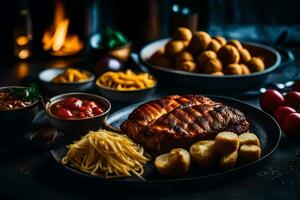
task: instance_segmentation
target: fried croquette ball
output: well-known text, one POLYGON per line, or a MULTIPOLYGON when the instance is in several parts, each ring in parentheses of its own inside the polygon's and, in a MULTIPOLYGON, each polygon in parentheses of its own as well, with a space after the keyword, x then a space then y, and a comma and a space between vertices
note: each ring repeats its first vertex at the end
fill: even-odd
POLYGON ((212 39, 208 47, 208 50, 211 50, 215 52, 218 52, 219 50, 222 46, 216 39, 212 39))
POLYGON ((211 58, 213 59, 210 59, 206 62, 204 64, 202 68, 202 71, 207 74, 211 74, 213 73, 222 71, 222 64, 220 60, 216 58, 211 58))
POLYGON ((187 51, 184 51, 180 52, 177 56, 176 54, 175 61, 175 65, 178 66, 184 61, 193 61, 193 57, 191 53, 187 51))
POLYGON ((185 47, 183 42, 178 40, 172 40, 168 42, 165 47, 165 53, 168 55, 175 55, 181 52, 185 47))
POLYGON ((176 69, 190 72, 195 72, 197 70, 197 66, 196 63, 195 63, 191 61, 183 61, 183 62, 179 64, 176 68, 176 69))
POLYGON ((242 49, 238 49, 240 56, 240 62, 242 63, 246 63, 250 61, 251 59, 251 55, 250 53, 247 49, 243 48, 242 49))
POLYGON ((238 135, 232 132, 224 131, 225 132, 221 132, 216 136, 215 141, 215 147, 216 151, 223 155, 226 155, 233 152, 237 151, 239 147, 239 139, 238 135))
POLYGON ((222 76, 225 74, 223 72, 219 71, 217 72, 212 73, 209 75, 222 76))
POLYGON ((225 46, 227 43, 226 39, 224 37, 220 36, 215 36, 217 37, 212 38, 218 41, 221 45, 221 46, 225 46))
POLYGON ((229 42, 227 43, 235 47, 239 50, 239 49, 243 49, 243 46, 242 45, 238 40, 234 39, 229 42))
POLYGON ((235 63, 234 64, 230 64, 227 66, 226 66, 224 70, 225 74, 230 75, 241 75, 242 73, 242 68, 239 64, 235 63))
POLYGON ((250 71, 248 67, 244 64, 240 64, 240 65, 242 69, 242 74, 245 75, 250 74, 250 71))
POLYGON ((247 65, 249 68, 251 72, 259 72, 264 70, 265 68, 264 62, 263 62, 261 58, 257 57, 252 57, 252 58, 247 64, 247 65))
POLYGON ((149 61, 150 61, 151 64, 167 68, 171 68, 172 64, 172 63, 171 59, 167 56, 163 54, 159 55, 154 56, 156 57, 151 57, 149 61))
POLYGON ((179 27, 175 32, 174 34, 174 38, 175 40, 179 40, 183 41, 188 42, 192 39, 192 32, 187 28, 183 27, 179 27))
POLYGON ((207 51, 203 51, 197 58, 197 64, 202 65, 206 64, 205 63, 211 59, 216 58, 217 58, 217 54, 214 51, 208 50, 207 51))
POLYGON ((240 55, 238 51, 234 46, 230 45, 225 45, 219 50, 217 54, 219 59, 222 61, 223 65, 228 65, 234 63, 238 63, 240 59, 240 55))
POLYGON ((201 31, 194 33, 191 40, 189 44, 189 47, 193 53, 198 53, 207 49, 208 46, 211 41, 211 38, 209 34, 205 32, 201 31))

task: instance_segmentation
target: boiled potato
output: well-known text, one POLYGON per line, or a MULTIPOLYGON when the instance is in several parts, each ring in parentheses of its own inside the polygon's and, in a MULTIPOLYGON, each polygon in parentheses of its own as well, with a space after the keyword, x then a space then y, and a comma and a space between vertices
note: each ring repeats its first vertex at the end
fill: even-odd
POLYGON ((180 176, 185 174, 188 172, 190 164, 190 155, 188 151, 184 149, 180 148, 174 148, 176 149, 172 149, 169 153, 163 154, 155 158, 155 162, 154 163, 156 168, 160 174, 167 176, 180 176))
POLYGON ((165 47, 165 52, 166 54, 171 56, 174 55, 175 55, 181 52, 185 47, 184 43, 182 41, 176 40, 172 40, 168 42, 165 47))
POLYGON ((238 49, 240 56, 240 62, 242 63, 246 63, 250 61, 251 59, 251 55, 250 53, 247 49, 243 48, 242 49, 238 49))
POLYGON ((180 66, 182 62, 187 61, 193 61, 193 57, 191 53, 187 51, 183 51, 181 52, 177 55, 176 55, 175 60, 175 64, 178 68, 180 66))
POLYGON ((234 39, 230 41, 227 43, 235 47, 239 50, 239 49, 243 49, 243 46, 242 45, 238 40, 234 39))
POLYGON ((208 50, 204 51, 197 57, 197 64, 202 65, 202 66, 211 59, 213 59, 217 58, 217 54, 214 51, 208 50))
POLYGON ((240 57, 240 55, 236 47, 235 47, 231 45, 224 45, 218 52, 218 57, 222 62, 223 65, 228 65, 234 63, 239 63, 240 57))
POLYGON ((242 74, 246 75, 251 73, 250 72, 250 71, 248 67, 244 64, 240 64, 240 65, 242 69, 242 74))
POLYGON ((226 169, 230 169, 235 167, 238 157, 238 153, 239 152, 235 151, 234 152, 224 155, 221 156, 219 161, 219 165, 221 169, 225 170, 226 169))
POLYGON ((224 70, 225 74, 230 75, 241 75, 242 73, 242 68, 239 64, 235 63, 233 64, 229 64, 224 70))
POLYGON ((205 141, 201 141, 194 144, 190 147, 190 154, 192 158, 192 159, 200 168, 208 170, 208 169, 212 169, 215 165, 217 156, 217 152, 215 150, 214 145, 215 141, 211 140, 203 140, 205 141))
POLYGON ((211 58, 213 59, 209 59, 207 62, 206 61, 202 67, 202 71, 207 74, 211 74, 213 73, 222 71, 222 64, 220 60, 216 58, 211 58))
POLYGON ((215 51, 213 52, 218 52, 219 50, 222 46, 218 40, 214 39, 212 39, 207 49, 210 50, 215 51))
POLYGON ((226 155, 233 152, 237 151, 239 147, 239 139, 238 135, 232 132, 221 132, 216 136, 215 141, 215 147, 216 151, 220 153, 221 154, 226 155))
POLYGON ((222 76, 225 74, 223 72, 219 71, 217 72, 212 73, 209 75, 222 76))
POLYGON ((260 142, 257 136, 253 133, 245 132, 247 133, 241 133, 243 134, 239 135, 239 139, 240 145, 246 144, 250 145, 248 144, 252 144, 255 145, 260 146, 260 142))
POLYGON ((211 38, 209 34, 205 32, 201 31, 194 33, 191 40, 189 44, 189 49, 193 52, 191 53, 195 53, 195 54, 203 51, 207 49, 208 46, 211 41, 211 38))
POLYGON ((260 158, 261 152, 261 148, 259 146, 251 144, 244 144, 240 146, 239 153, 239 159, 243 161, 248 162, 254 161, 260 158))
POLYGON ((221 45, 221 46, 225 46, 227 43, 226 39, 224 37, 220 36, 215 36, 217 37, 212 38, 218 41, 221 45))
POLYGON ((178 63, 178 67, 177 65, 176 69, 190 72, 195 72, 197 70, 197 66, 196 63, 195 63, 191 61, 183 61, 182 63, 178 63))
POLYGON ((187 42, 191 42, 190 41, 192 38, 192 32, 187 28, 183 27, 179 27, 179 29, 178 27, 174 34, 174 38, 175 40, 179 40, 187 42))
POLYGON ((264 63, 262 59, 258 57, 252 57, 252 58, 247 64, 247 65, 249 68, 251 72, 259 72, 264 70, 265 68, 265 67, 264 63))

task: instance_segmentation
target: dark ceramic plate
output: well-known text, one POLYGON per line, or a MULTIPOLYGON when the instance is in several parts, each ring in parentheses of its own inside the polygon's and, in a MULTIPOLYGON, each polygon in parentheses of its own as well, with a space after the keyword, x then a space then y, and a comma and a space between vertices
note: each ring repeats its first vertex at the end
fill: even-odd
MULTIPOLYGON (((194 166, 192 164, 190 171, 186 176, 173 178, 167 178, 160 175, 158 173, 154 168, 153 163, 147 164, 145 168, 145 172, 143 176, 146 180, 144 181, 136 177, 132 177, 120 179, 114 179, 109 181, 120 182, 135 183, 139 182, 150 183, 160 182, 171 183, 186 182, 199 181, 232 173, 233 172, 240 171, 251 166, 257 164, 272 154, 277 147, 279 143, 281 135, 280 128, 274 119, 269 115, 263 111, 257 108, 250 105, 234 99, 218 96, 211 96, 212 99, 216 101, 223 102, 224 104, 238 109, 244 113, 251 125, 250 131, 256 133, 259 138, 261 143, 262 153, 261 157, 259 160, 246 164, 239 164, 233 169, 228 170, 224 171, 217 170, 207 171, 206 172, 199 170, 194 166)), ((115 128, 119 128, 119 126, 137 106, 138 106, 142 103, 138 103, 124 108, 120 110, 115 112, 108 117, 107 122, 115 128)), ((64 146, 57 149, 51 150, 51 152, 56 161, 59 163, 66 152, 66 147, 64 146)), ((103 181, 108 181, 102 177, 96 177, 79 171, 73 168, 66 166, 63 167, 67 169, 80 175, 96 178, 103 181)))
POLYGON ((281 60, 281 56, 277 50, 269 46, 263 45, 261 44, 244 42, 242 43, 245 48, 248 49, 252 56, 256 56, 260 57, 264 60, 266 67, 265 71, 254 73, 247 75, 233 75, 217 76, 205 74, 189 72, 179 70, 171 69, 166 68, 149 63, 149 58, 159 49, 165 46, 165 45, 170 39, 168 38, 155 41, 143 47, 139 54, 139 58, 142 63, 149 68, 150 72, 154 74, 157 78, 163 76, 162 80, 168 80, 168 82, 172 80, 177 84, 178 83, 185 84, 186 86, 196 88, 203 93, 218 94, 223 94, 236 93, 243 92, 259 85, 263 84, 267 79, 270 74, 280 67, 294 60, 293 55, 289 54, 288 60, 281 60))

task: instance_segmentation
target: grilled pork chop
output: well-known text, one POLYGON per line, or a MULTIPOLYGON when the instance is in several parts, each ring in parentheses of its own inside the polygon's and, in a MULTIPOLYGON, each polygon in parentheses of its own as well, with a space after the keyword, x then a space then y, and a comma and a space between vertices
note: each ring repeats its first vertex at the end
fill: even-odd
POLYGON ((249 125, 243 113, 238 110, 213 101, 206 97, 198 95, 184 95, 186 96, 172 95, 157 100, 151 101, 140 106, 131 113, 126 121, 121 124, 121 131, 139 143, 152 152, 160 153, 165 152, 175 147, 188 147, 192 144, 200 140, 210 139, 214 139, 217 133, 224 131, 231 131, 238 134, 249 131, 249 125))

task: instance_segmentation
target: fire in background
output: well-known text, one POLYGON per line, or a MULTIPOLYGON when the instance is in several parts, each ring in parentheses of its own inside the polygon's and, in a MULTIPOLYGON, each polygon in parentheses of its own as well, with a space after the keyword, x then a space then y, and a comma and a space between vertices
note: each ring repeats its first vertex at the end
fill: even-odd
POLYGON ((51 55, 58 56, 65 56, 74 55, 81 51, 83 47, 83 44, 78 35, 70 34, 68 32, 69 25, 70 23, 70 19, 66 17, 64 6, 61 0, 57 0, 55 6, 54 17, 54 21, 51 27, 47 30, 45 32, 42 39, 43 45, 43 49, 46 51, 50 51, 51 55))

